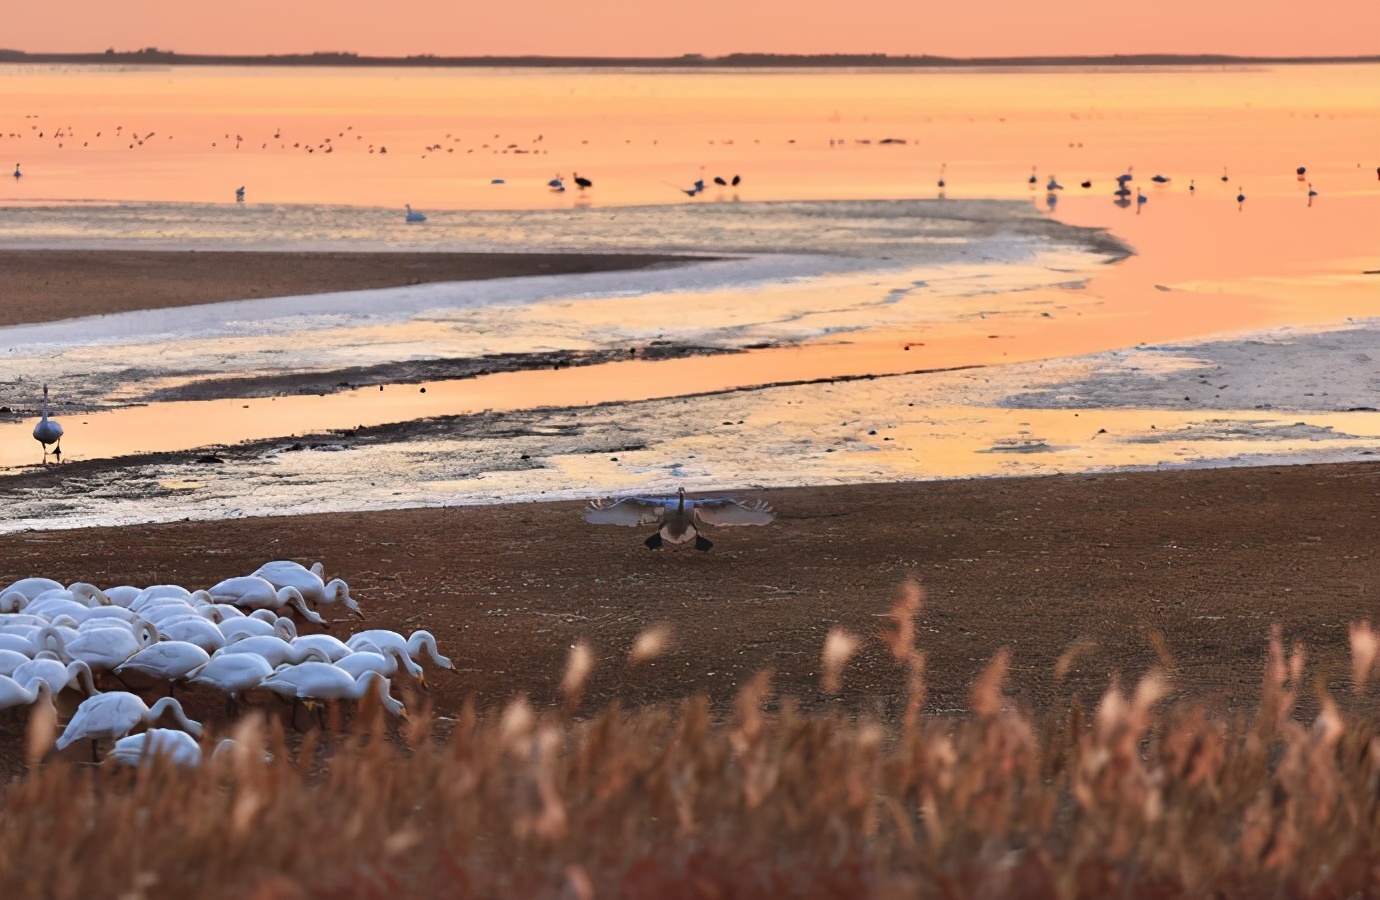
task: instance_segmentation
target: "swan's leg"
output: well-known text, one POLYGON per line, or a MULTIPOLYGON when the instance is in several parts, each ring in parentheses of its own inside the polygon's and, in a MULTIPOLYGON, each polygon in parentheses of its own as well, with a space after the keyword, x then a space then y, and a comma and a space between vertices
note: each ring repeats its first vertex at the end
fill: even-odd
POLYGON ((663 542, 660 532, 655 533, 644 541, 645 546, 651 550, 661 549, 663 542))
POLYGON ((713 543, 698 533, 695 540, 695 547, 697 550, 707 552, 713 547, 713 543))

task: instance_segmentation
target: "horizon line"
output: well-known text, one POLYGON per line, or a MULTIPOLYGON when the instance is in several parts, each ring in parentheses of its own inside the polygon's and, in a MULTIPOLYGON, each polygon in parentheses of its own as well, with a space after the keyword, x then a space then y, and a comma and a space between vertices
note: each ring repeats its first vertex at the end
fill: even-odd
POLYGON ((1170 53, 1100 54, 1041 56, 952 57, 933 54, 840 53, 808 54, 741 52, 717 56, 689 53, 676 56, 576 56, 541 54, 465 56, 441 56, 429 53, 398 56, 361 55, 350 51, 318 51, 275 54, 183 54, 148 46, 134 51, 72 52, 34 52, 0 47, 0 63, 45 63, 112 64, 140 62, 170 65, 225 65, 475 67, 687 67, 691 68, 740 67, 920 67, 1098 65, 1153 65, 1359 63, 1380 63, 1380 55, 1320 56, 1264 56, 1208 53, 1194 54, 1170 53))

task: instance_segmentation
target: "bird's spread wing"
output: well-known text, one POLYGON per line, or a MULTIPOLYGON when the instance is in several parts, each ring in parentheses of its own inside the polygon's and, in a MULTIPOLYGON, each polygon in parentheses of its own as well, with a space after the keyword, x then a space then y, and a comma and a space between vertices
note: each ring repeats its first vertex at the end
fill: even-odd
POLYGON ((662 521, 668 503, 673 505, 676 501, 642 498, 598 499, 590 501, 585 512, 585 520, 592 524, 618 525, 632 527, 654 524, 662 521))
POLYGON ((765 525, 771 523, 776 517, 775 510, 765 500, 736 501, 727 499, 693 500, 693 514, 697 524, 720 526, 755 525, 765 525))

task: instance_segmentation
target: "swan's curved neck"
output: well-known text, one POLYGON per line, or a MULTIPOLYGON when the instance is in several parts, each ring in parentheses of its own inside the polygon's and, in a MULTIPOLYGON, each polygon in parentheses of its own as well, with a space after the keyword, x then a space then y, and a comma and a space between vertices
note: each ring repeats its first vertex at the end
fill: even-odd
POLYGON ((377 671, 370 671, 362 674, 351 691, 352 699, 362 699, 372 689, 376 690, 379 699, 385 710, 394 715, 399 715, 403 710, 403 706, 389 694, 387 678, 377 671))
POLYGON ((424 647, 433 661, 439 665, 449 668, 451 664, 449 659, 439 654, 434 636, 429 632, 422 629, 413 633, 408 642, 408 652, 413 658, 420 659, 420 651, 424 647))
POLYGON ((68 664, 67 669, 69 682, 75 676, 88 696, 95 696, 98 692, 95 687, 91 670, 87 663, 79 659, 68 664))
POLYGON ((185 714, 180 704, 174 697, 164 697, 157 701, 149 711, 146 721, 155 722, 165 711, 170 711, 183 729, 195 736, 200 736, 201 728, 199 724, 189 719, 185 714))

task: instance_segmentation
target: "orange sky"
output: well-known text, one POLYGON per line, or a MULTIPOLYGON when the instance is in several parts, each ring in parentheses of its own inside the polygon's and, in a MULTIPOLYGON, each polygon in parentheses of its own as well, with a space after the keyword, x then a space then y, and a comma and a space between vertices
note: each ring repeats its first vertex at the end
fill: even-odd
POLYGON ((37 51, 96 51, 154 46, 186 53, 271 53, 345 49, 363 54, 663 56, 694 52, 713 56, 737 51, 926 53, 955 56, 1054 55, 1155 52, 1272 55, 1344 55, 1380 53, 1380 0, 991 0, 833 0, 701 0, 680 4, 645 0, 173 0, 0 0, 0 47, 37 51))

